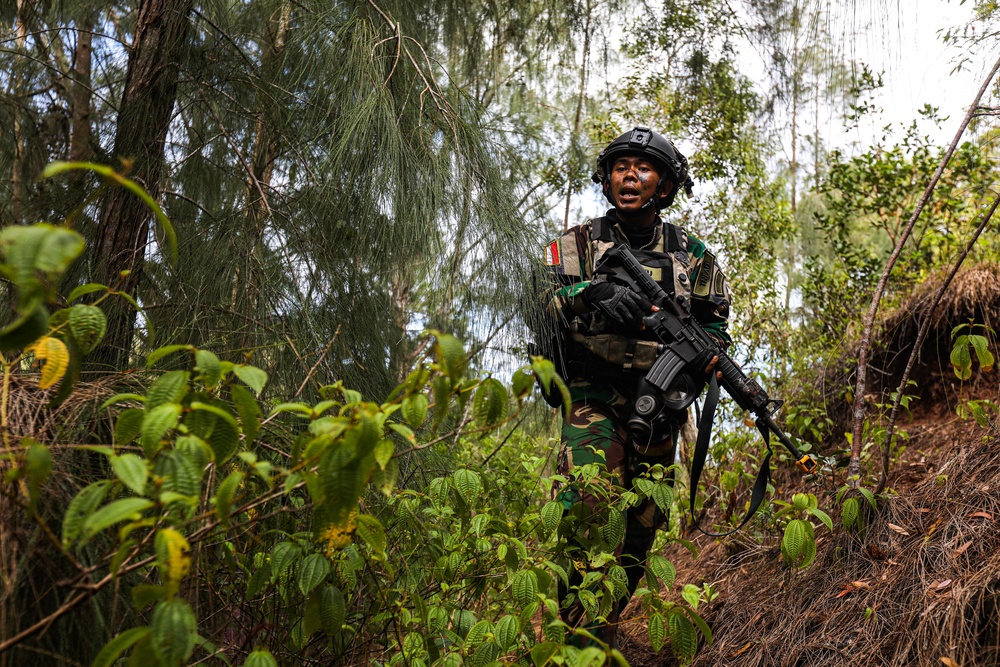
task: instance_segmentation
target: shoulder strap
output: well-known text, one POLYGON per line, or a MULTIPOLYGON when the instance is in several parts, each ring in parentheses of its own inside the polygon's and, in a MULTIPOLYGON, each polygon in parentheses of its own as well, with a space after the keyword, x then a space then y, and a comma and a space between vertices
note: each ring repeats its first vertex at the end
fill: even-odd
POLYGON ((766 445, 767 452, 763 459, 752 490, 750 505, 742 521, 735 529, 722 533, 712 533, 703 529, 695 516, 695 504, 699 480, 706 460, 710 442, 712 425, 719 398, 719 386, 715 373, 712 373, 704 408, 698 427, 699 431, 690 472, 690 509, 695 526, 704 534, 714 537, 725 537, 740 530, 755 514, 763 501, 770 479, 770 460, 773 452, 770 447, 770 434, 766 426, 758 420, 757 425, 766 445))
POLYGON ((688 247, 687 239, 688 241, 687 233, 680 227, 668 222, 663 222, 664 248, 670 253, 680 250, 687 251, 688 247))
POLYGON ((614 241, 613 230, 613 224, 606 216, 590 219, 591 232, 590 236, 592 241, 603 241, 607 242, 614 241))

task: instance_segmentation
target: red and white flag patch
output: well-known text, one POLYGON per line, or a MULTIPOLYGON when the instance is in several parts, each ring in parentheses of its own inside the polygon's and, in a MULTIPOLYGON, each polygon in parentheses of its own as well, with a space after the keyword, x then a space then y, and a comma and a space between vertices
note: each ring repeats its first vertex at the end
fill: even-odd
POLYGON ((558 239, 545 247, 544 260, 545 265, 550 266, 557 266, 561 264, 561 255, 558 239))

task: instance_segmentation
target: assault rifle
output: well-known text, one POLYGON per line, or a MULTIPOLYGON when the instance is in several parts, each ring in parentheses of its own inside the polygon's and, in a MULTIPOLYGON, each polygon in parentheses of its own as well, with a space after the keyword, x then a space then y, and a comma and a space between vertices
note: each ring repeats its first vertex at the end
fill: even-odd
POLYGON ((638 441, 649 437, 654 423, 665 409, 685 409, 700 393, 705 381, 700 379, 713 356, 719 357, 714 370, 722 372, 720 382, 712 372, 691 469, 691 505, 692 513, 699 479, 707 456, 712 422, 718 399, 719 383, 741 408, 752 412, 756 418, 755 423, 769 449, 753 488, 750 507, 740 527, 756 512, 763 498, 769 478, 770 434, 774 433, 789 452, 803 473, 815 474, 819 466, 811 456, 801 452, 773 419, 784 402, 770 398, 757 381, 747 376, 711 336, 706 333, 692 315, 690 302, 682 294, 673 299, 657 284, 627 247, 617 246, 605 252, 597 272, 607 274, 649 299, 659 310, 644 318, 643 324, 662 343, 662 351, 649 371, 640 381, 629 429, 638 441))

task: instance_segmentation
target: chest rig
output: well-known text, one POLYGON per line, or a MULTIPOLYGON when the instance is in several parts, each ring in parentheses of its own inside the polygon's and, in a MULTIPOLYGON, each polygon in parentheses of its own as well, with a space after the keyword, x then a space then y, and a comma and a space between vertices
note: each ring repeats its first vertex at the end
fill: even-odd
MULTIPOLYGON (((585 322, 577 322, 569 337, 584 351, 582 359, 590 358, 589 371, 592 375, 599 372, 644 371, 652 367, 662 350, 662 345, 655 340, 621 335, 613 330, 608 323, 588 315, 585 322)), ((644 247, 631 249, 643 267, 668 295, 691 297, 692 287, 688 271, 690 264, 687 234, 681 228, 669 223, 661 223, 652 240, 644 247)), ((600 272, 595 270, 606 252, 617 245, 628 245, 628 240, 621 227, 607 216, 590 220, 589 257, 587 272, 590 277, 600 279, 600 272)))

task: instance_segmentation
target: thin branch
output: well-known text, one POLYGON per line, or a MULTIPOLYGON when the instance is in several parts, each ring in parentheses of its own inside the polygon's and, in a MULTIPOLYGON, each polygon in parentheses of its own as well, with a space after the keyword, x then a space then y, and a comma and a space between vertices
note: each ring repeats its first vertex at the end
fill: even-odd
POLYGON ((952 281, 973 247, 988 224, 1000 204, 1000 196, 997 196, 983 219, 931 301, 923 310, 921 325, 902 376, 890 414, 882 454, 882 468, 878 484, 875 490, 876 494, 881 493, 887 482, 890 459, 890 451, 895 422, 905 388, 916 360, 929 329, 932 319, 931 314, 935 312, 952 281))
POLYGON ((333 336, 320 353, 316 362, 309 370, 301 384, 293 395, 293 399, 297 398, 302 392, 307 384, 313 377, 313 376, 321 362, 324 360, 327 353, 332 345, 338 337, 340 332, 340 328, 339 325, 333 336))
POLYGON ((890 274, 918 218, 921 214, 952 156, 957 148, 960 140, 975 114, 980 101, 1000 67, 999 58, 989 73, 971 104, 951 144, 943 157, 894 248, 889 258, 873 295, 871 305, 865 317, 863 334, 861 338, 854 403, 854 426, 851 457, 848 470, 849 482, 854 487, 859 486, 863 423, 865 416, 865 410, 868 356, 874 322, 890 274))

